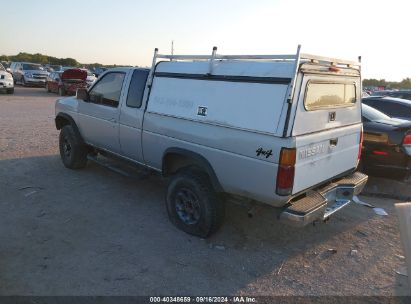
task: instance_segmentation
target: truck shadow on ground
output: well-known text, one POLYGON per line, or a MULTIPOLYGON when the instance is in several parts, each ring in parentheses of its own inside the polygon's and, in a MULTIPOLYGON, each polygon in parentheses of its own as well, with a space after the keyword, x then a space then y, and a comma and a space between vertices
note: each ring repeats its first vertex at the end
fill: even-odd
POLYGON ((124 177, 92 163, 84 170, 74 171, 64 168, 57 155, 0 161, 0 212, 4 215, 0 225, 0 233, 3 240, 0 244, 0 294, 39 295, 229 295, 237 294, 278 295, 390 295, 407 293, 406 277, 395 277, 392 267, 396 254, 401 254, 396 218, 391 202, 378 201, 373 203, 383 206, 390 215, 389 220, 377 216, 363 206, 349 206, 336 215, 329 223, 297 229, 285 226, 276 220, 274 210, 266 206, 250 220, 244 207, 233 204, 226 205, 226 222, 218 233, 206 240, 190 236, 178 230, 169 222, 164 203, 166 182, 155 175, 139 181, 124 177))

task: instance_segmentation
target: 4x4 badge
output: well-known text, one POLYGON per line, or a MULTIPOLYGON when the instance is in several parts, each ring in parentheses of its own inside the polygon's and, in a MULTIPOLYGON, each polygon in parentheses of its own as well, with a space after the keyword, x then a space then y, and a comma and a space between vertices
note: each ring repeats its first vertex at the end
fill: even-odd
POLYGON ((256 155, 258 156, 262 155, 266 157, 267 158, 273 155, 272 150, 273 149, 268 150, 264 150, 261 146, 260 148, 256 150, 256 155))
POLYGON ((198 107, 198 111, 197 115, 202 116, 207 116, 207 107, 200 106, 198 107))

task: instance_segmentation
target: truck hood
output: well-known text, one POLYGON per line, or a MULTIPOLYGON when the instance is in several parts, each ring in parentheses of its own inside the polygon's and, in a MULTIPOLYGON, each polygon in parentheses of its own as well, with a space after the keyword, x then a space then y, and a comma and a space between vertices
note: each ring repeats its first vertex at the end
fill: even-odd
POLYGON ((82 80, 82 81, 86 80, 87 76, 87 72, 80 69, 68 69, 64 71, 61 76, 61 80, 74 79, 82 80))

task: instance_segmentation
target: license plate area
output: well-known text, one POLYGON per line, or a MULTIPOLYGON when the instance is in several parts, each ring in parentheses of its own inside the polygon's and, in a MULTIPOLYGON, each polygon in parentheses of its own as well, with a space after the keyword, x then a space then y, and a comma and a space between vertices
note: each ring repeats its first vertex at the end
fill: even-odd
POLYGON ((354 194, 354 187, 350 186, 339 186, 336 190, 336 195, 335 200, 338 201, 343 201, 350 200, 353 198, 354 194))
POLYGON ((330 200, 330 201, 327 206, 323 218, 326 219, 331 215, 336 212, 338 211, 350 203, 354 195, 354 187, 352 186, 339 186, 333 191, 334 193, 334 200, 330 200))

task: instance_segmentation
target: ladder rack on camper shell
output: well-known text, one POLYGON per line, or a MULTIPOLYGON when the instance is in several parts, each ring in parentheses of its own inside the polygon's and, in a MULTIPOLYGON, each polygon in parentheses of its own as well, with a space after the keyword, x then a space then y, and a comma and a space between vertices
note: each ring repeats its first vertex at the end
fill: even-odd
POLYGON ((170 61, 177 60, 175 61, 182 60, 182 61, 189 60, 197 61, 202 60, 208 60, 210 63, 210 74, 212 74, 213 60, 254 60, 277 61, 294 61, 297 67, 300 62, 310 62, 319 64, 323 64, 335 66, 344 66, 353 68, 356 67, 359 69, 361 65, 361 57, 359 56, 357 61, 352 61, 334 58, 320 56, 303 53, 300 52, 301 47, 299 44, 298 46, 296 54, 276 55, 223 55, 217 54, 217 47, 213 47, 212 55, 175 55, 159 54, 157 48, 155 49, 152 64, 152 70, 153 72, 158 59, 169 59, 170 61))
MULTIPOLYGON (((302 45, 298 45, 296 54, 270 55, 225 55, 217 54, 217 47, 213 47, 211 55, 176 55, 158 54, 158 48, 155 47, 152 65, 146 86, 151 86, 154 77, 153 73, 154 73, 158 58, 159 59, 168 59, 171 61, 209 61, 209 69, 208 74, 213 75, 214 60, 258 60, 276 62, 294 62, 294 74, 297 74, 300 63, 312 63, 324 65, 329 65, 335 67, 343 67, 352 68, 360 70, 361 68, 361 56, 358 57, 358 61, 352 61, 334 58, 320 56, 303 53, 300 52, 302 45)), ((287 93, 289 104, 293 97, 293 89, 295 85, 296 78, 294 77, 287 93)))

